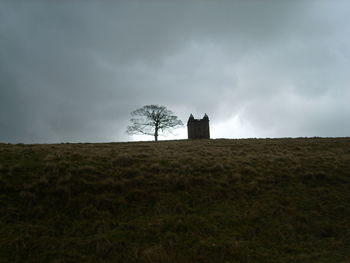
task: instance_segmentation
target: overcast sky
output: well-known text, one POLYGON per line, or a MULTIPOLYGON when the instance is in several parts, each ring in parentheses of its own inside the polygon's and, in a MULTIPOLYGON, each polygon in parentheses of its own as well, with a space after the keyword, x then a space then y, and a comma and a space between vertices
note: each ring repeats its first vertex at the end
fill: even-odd
MULTIPOLYGON (((177 1, 173 0, 107 1, 20 1, 0 0, 0 142, 48 143, 53 142, 101 142, 139 140, 145 137, 130 136, 125 133, 130 117, 130 112, 146 104, 158 104, 168 106, 185 124, 191 112, 197 119, 208 113, 212 138, 350 136, 350 0, 287 0, 177 1)), ((186 126, 173 132, 177 134, 159 139, 187 138, 186 126)))

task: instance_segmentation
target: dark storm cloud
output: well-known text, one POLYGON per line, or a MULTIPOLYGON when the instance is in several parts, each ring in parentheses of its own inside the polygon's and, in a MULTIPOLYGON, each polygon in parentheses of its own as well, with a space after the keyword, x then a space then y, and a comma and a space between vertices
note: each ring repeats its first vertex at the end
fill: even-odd
POLYGON ((0 141, 9 142, 100 141, 129 139, 124 133, 131 111, 145 104, 164 104, 174 111, 185 121, 191 111, 198 117, 207 112, 212 121, 213 135, 217 137, 252 136, 344 136, 349 134, 350 126, 346 119, 350 112, 347 101, 350 97, 348 89, 350 59, 348 19, 349 4, 339 1, 150 1, 102 1, 47 2, 43 1, 20 2, 4 1, 0 3, 0 126, 0 141), (229 126, 233 119, 243 126, 229 126), (235 132, 249 127, 247 134, 235 132))

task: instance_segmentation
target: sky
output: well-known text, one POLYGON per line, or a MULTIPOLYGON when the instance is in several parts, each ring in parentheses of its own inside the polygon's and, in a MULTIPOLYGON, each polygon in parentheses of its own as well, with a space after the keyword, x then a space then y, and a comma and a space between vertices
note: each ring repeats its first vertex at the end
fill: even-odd
POLYGON ((185 0, 71 1, 20 1, 0 0, 0 142, 18 143, 101 142, 119 141, 152 140, 152 136, 132 136, 125 133, 133 110, 149 104, 164 105, 178 116, 185 125, 159 140, 187 139, 186 123, 191 112, 196 118, 202 118, 206 112, 210 120, 210 132, 212 138, 333 137, 350 136, 350 1, 342 0, 185 0))

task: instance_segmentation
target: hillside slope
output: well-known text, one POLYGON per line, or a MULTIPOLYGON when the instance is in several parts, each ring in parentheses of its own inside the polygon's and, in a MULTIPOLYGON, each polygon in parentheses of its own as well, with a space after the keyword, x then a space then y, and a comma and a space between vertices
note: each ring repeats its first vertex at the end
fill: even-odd
POLYGON ((87 144, 22 145, 0 144, 0 262, 182 262, 350 262, 350 138, 302 138, 298 139, 270 139, 214 140, 87 144))

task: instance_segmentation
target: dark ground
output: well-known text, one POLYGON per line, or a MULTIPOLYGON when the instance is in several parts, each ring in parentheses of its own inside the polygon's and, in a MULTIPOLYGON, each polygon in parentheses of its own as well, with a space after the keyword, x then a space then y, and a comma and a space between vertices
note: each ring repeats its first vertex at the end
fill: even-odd
POLYGON ((297 139, 269 139, 211 140, 92 144, 18 145, 0 144, 0 262, 152 262, 194 262, 350 262, 350 138, 301 138, 297 139))

